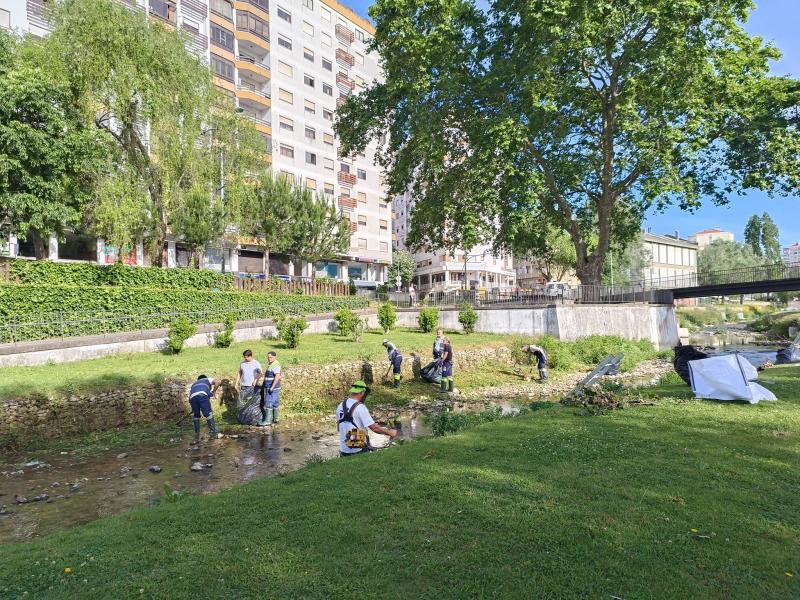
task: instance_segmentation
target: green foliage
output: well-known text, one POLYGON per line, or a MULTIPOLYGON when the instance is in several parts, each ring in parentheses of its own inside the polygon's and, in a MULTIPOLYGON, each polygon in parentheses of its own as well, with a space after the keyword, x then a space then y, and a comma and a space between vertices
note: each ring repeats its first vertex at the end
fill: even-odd
POLYGON ((135 267, 118 264, 105 266, 86 263, 65 263, 46 261, 34 261, 17 259, 10 262, 10 277, 22 284, 66 286, 110 286, 143 287, 163 289, 230 290, 234 288, 234 277, 230 274, 224 274, 209 270, 185 269, 166 269, 155 267, 135 267))
POLYGON ((104 331, 109 332, 167 327, 175 314, 187 315, 196 323, 218 323, 225 315, 234 314, 237 321, 258 318, 271 318, 282 312, 305 314, 332 312, 344 307, 354 309, 367 307, 368 300, 358 297, 332 297, 236 292, 221 292, 117 287, 0 285, 0 342, 12 341, 12 333, 17 341, 43 339, 51 337, 89 335, 104 331), (68 321, 62 327, 61 318, 68 321))
POLYGON ((299 215, 299 207, 295 201, 295 193, 289 180, 285 177, 275 177, 269 171, 260 176, 252 190, 249 207, 241 214, 241 230, 251 238, 268 253, 288 251, 294 245, 299 215))
POLYGON ((185 341, 195 335, 197 331, 197 327, 190 322, 186 317, 179 317, 171 323, 168 331, 167 346, 168 352, 172 354, 179 354, 183 348, 185 341))
POLYGON ((181 237, 182 240, 194 254, 211 242, 219 239, 224 230, 222 204, 218 196, 214 194, 212 190, 197 183, 184 196, 181 205, 176 208, 174 219, 173 233, 181 237))
POLYGON ((397 314, 395 308, 391 303, 385 302, 378 308, 378 322, 384 333, 387 333, 396 327, 397 314))
POLYGON ((479 412, 465 412, 459 413, 447 411, 433 414, 427 420, 429 426, 434 436, 443 436, 449 434, 455 433, 463 429, 494 421, 503 418, 502 408, 496 407, 491 409, 479 412))
POLYGON ((766 211, 761 216, 757 215, 752 215, 747 222, 744 232, 745 244, 752 249, 754 255, 758 257, 768 264, 781 262, 781 247, 779 239, 780 235, 778 227, 766 211))
POLYGON ((757 215, 752 215, 748 220, 745 227, 744 236, 745 244, 750 247, 754 255, 759 257, 763 257, 762 234, 762 223, 760 217, 757 215))
POLYGON ((235 323, 235 316, 233 313, 226 315, 224 323, 224 330, 218 332, 215 338, 214 347, 219 348, 228 348, 233 342, 233 335, 235 323))
POLYGON ((401 279, 401 284, 406 285, 410 283, 413 277, 414 270, 416 265, 413 256, 408 252, 404 250, 397 250, 392 253, 392 263, 389 267, 388 272, 388 286, 395 288, 396 277, 399 275, 401 279))
MULTIPOLYGON (((555 371, 572 371, 582 368, 593 368, 600 361, 607 356, 622 352, 624 356, 621 366, 621 371, 629 371, 642 361, 654 359, 657 355, 656 349, 650 341, 644 340, 631 341, 623 339, 617 336, 590 336, 579 339, 573 342, 563 341, 549 335, 539 337, 536 343, 545 350, 548 356, 548 367, 555 371)), ((519 350, 515 356, 517 363, 527 359, 519 350)))
POLYGON ((353 278, 349 278, 349 292, 351 296, 355 296, 357 293, 357 287, 353 278))
POLYGON ((546 223, 542 216, 536 213, 515 213, 505 222, 504 227, 499 236, 497 246, 530 263, 537 268, 547 281, 562 281, 567 273, 574 270, 576 266, 576 254, 575 247, 567 233, 560 229, 546 223))
POLYGON ((755 254, 750 246, 741 243, 725 240, 716 240, 699 252, 697 262, 698 275, 707 283, 714 283, 714 279, 710 274, 716 271, 754 267, 762 264, 763 260, 755 254))
POLYGON ((439 320, 439 308, 421 308, 418 317, 418 324, 421 330, 427 333, 433 331, 437 327, 439 320))
POLYGON ((342 308, 335 314, 334 319, 337 324, 337 334, 344 337, 351 337, 355 332, 357 324, 360 320, 357 314, 351 310, 346 308, 342 308))
MULTIPOLYGON (((297 209, 297 218, 294 226, 295 235, 291 250, 294 255, 314 265, 319 261, 335 258, 350 246, 351 235, 349 221, 340 211, 321 194, 314 194, 312 190, 305 187, 295 188, 295 201, 297 209)), ((316 279, 316 267, 312 271, 312 278, 316 279)))
POLYGON ((767 333, 770 337, 780 339, 789 339, 789 327, 797 327, 800 331, 800 311, 789 311, 785 312, 779 312, 763 316, 751 324, 749 327, 755 331, 767 333))
POLYGON ((306 320, 301 317, 288 316, 281 314, 276 320, 276 324, 280 338, 284 343, 287 348, 295 348, 299 346, 301 336, 303 332, 309 326, 306 320))
POLYGON ((628 285, 633 281, 640 281, 643 277, 643 269, 652 258, 644 245, 643 236, 639 233, 630 240, 621 242, 617 240, 613 241, 602 270, 601 281, 602 285, 628 285))
POLYGON ((464 333, 469 334, 473 333, 478 319, 478 315, 470 303, 466 302, 460 306, 459 311, 458 319, 463 328, 464 333))

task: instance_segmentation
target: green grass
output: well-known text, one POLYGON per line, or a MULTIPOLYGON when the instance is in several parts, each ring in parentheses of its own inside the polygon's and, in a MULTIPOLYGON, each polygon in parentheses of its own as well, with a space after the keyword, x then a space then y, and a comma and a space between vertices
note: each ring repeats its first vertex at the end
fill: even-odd
MULTIPOLYGON (((234 378, 244 350, 250 347, 262 363, 266 365, 266 353, 274 349, 285 369, 297 364, 320 364, 356 360, 364 353, 376 358, 386 356, 382 345, 383 332, 366 332, 360 343, 333 335, 311 334, 303 336, 299 348, 285 349, 279 340, 266 340, 237 343, 226 349, 204 348, 187 348, 178 355, 167 355, 155 352, 118 355, 93 360, 28 367, 12 367, 0 369, 0 398, 18 398, 36 394, 46 394, 53 391, 68 392, 109 389, 149 381, 158 381, 168 378, 184 379, 193 378, 202 373, 213 376, 234 378)), ((387 335, 407 356, 410 351, 425 352, 429 357, 434 335, 408 330, 396 330, 387 335)), ((468 336, 458 333, 449 333, 455 350, 499 344, 509 340, 509 336, 476 333, 468 336)))
POLYGON ((800 311, 786 311, 777 313, 766 315, 753 322, 749 327, 755 331, 763 332, 774 338, 789 339, 789 327, 800 327, 800 311))
MULTIPOLYGON (((134 511, 30 543, 0 547, 0 596, 47 598, 198 598, 336 598, 354 595, 363 598, 669 598, 782 599, 800 597, 800 447, 800 367, 780 367, 765 374, 781 401, 754 405, 663 398, 655 406, 615 411, 599 417, 580 417, 567 407, 533 411, 515 419, 503 419, 440 438, 421 440, 367 456, 317 463, 284 477, 258 480, 222 493, 134 511)), ((674 383, 656 391, 664 397, 687 397, 687 389, 674 383)))

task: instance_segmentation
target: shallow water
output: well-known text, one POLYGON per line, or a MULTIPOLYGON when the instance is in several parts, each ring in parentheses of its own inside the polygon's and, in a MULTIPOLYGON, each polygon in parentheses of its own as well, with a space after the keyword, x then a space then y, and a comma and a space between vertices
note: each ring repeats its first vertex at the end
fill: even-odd
MULTIPOLYGON (((0 514, 0 542, 6 543, 36 538, 133 508, 161 501, 165 494, 165 484, 174 490, 198 494, 210 494, 251 480, 301 468, 312 457, 329 459, 339 455, 339 438, 332 418, 313 422, 283 423, 273 428, 254 428, 246 433, 217 440, 207 440, 205 429, 198 444, 193 443, 191 431, 165 445, 154 443, 114 449, 89 458, 77 458, 74 453, 22 455, 16 458, 19 464, 0 466, 0 502, 10 514, 0 514), (30 501, 25 504, 17 504, 14 496, 24 496, 30 501), (197 462, 205 465, 202 471, 194 472, 190 468, 197 462), (154 464, 162 468, 158 474, 148 470, 154 464), (47 499, 33 501, 34 497, 47 495, 47 499)), ((400 439, 410 439, 430 434, 420 414, 400 414, 400 439)), ((370 434, 373 445, 382 446, 388 442, 388 437, 370 434)))

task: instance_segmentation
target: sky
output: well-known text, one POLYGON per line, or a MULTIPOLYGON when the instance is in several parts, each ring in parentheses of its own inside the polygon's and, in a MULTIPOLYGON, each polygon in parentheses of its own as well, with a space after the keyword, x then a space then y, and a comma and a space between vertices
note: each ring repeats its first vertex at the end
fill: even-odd
MULTIPOLYGON (((654 233, 673 233, 677 231, 683 237, 704 229, 716 227, 734 232, 737 240, 742 241, 745 223, 751 215, 768 212, 780 229, 780 240, 783 246, 800 242, 800 196, 770 198, 767 194, 757 191, 753 191, 740 195, 732 196, 726 206, 718 207, 709 202, 693 213, 688 213, 677 208, 672 208, 663 213, 652 212, 648 215, 644 226, 652 229, 654 233)), ((756 0, 757 8, 751 13, 750 20, 744 25, 747 31, 774 43, 783 53, 782 59, 772 64, 773 73, 800 77, 800 0, 756 0)), ((343 0, 359 14, 366 16, 368 7, 373 3, 369 0, 343 0)))

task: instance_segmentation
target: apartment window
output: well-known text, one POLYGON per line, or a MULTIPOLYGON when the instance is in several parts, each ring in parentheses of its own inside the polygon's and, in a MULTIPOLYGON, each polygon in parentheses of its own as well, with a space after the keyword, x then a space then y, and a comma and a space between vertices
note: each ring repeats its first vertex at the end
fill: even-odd
POLYGON ((379 226, 380 230, 385 231, 389 230, 388 229, 388 221, 386 220, 380 220, 379 222, 379 226))
POLYGON ((292 50, 292 44, 291 40, 282 36, 278 36, 278 44, 282 47, 288 50, 292 50))
POLYGON ((304 74, 304 84, 310 87, 313 88, 315 87, 315 81, 313 77, 307 74, 304 74))
POLYGON ((293 22, 292 21, 292 18, 290 13, 286 10, 280 7, 277 7, 277 11, 278 17, 289 23, 293 22))
MULTIPOLYGON (((323 117, 324 119, 332 122, 334 119, 334 112, 327 109, 323 109, 323 117)), ((323 83, 323 89, 324 87, 325 83, 324 85, 323 83)))
POLYGON ((321 6, 321 13, 322 19, 330 23, 332 19, 332 15, 331 11, 323 6, 321 6))
POLYGON ((358 242, 357 240, 359 250, 360 249, 367 249, 367 240, 364 238, 358 238, 358 242))
POLYGON ((360 53, 356 52, 355 53, 355 63, 359 65, 363 65, 364 63, 364 55, 360 53))
POLYGON ((358 198, 359 202, 364 203, 368 202, 367 201, 367 197, 365 192, 358 192, 358 198))
POLYGON ((358 40, 364 42, 365 38, 363 31, 362 31, 357 28, 355 30, 355 38, 358 40))
POLYGON ((279 116, 279 129, 289 132, 293 132, 294 130, 293 124, 293 120, 283 116, 279 116))
POLYGON ((328 158, 324 158, 323 161, 323 165, 326 170, 333 171, 334 169, 334 162, 332 159, 328 158))
POLYGON ((314 51, 308 48, 304 47, 303 52, 304 58, 309 61, 313 63, 314 61, 314 51))
POLYGON ((236 17, 236 26, 239 31, 247 31, 266 40, 269 40, 269 27, 267 23, 261 19, 249 13, 237 10, 236 17))
POLYGON ((305 181, 307 189, 316 190, 317 188, 317 183, 315 179, 311 179, 307 178, 305 181))
POLYGON ((302 4, 304 8, 306 8, 310 10, 313 10, 313 0, 302 0, 302 4))
POLYGON ((332 47, 332 39, 330 35, 324 32, 321 33, 322 42, 323 46, 332 47))
POLYGON ((362 180, 366 180, 367 176, 366 171, 362 169, 358 169, 357 172, 358 179, 362 180))
POLYGON ((288 91, 283 89, 279 89, 279 98, 280 100, 289 104, 293 104, 293 94, 288 91))
POLYGON ((388 252, 388 242, 382 242, 384 241, 380 242, 380 251, 383 252, 388 252))
POLYGON ((322 58, 322 65, 325 70, 332 72, 332 61, 328 59, 324 58, 322 58))
POLYGON ((327 95, 332 96, 333 92, 333 89, 331 85, 323 83, 322 86, 323 93, 327 95))
POLYGON ((358 222, 359 226, 367 227, 367 217, 364 215, 359 215, 358 218, 358 222))
POLYGON ((288 145, 280 144, 280 155, 284 157, 290 158, 294 159, 294 148, 288 145))
POLYGON ((311 37, 315 36, 314 35, 314 29, 313 25, 305 21, 303 21, 303 27, 302 25, 303 33, 311 37))
POLYGON ((333 135, 328 133, 324 133, 323 136, 323 140, 326 145, 328 145, 333 146, 334 142, 334 137, 333 135))
POLYGON ((280 170, 280 177, 291 184, 294 184, 295 178, 295 176, 291 173, 287 171, 282 170, 281 172, 280 170))
POLYGON ((293 77, 293 67, 289 64, 282 61, 278 61, 279 72, 284 75, 289 77, 293 77))
POLYGON ((355 82, 358 87, 363 88, 365 85, 365 80, 361 77, 357 75, 355 77, 355 82))
POLYGON ((219 15, 232 21, 233 19, 233 11, 232 6, 228 0, 210 0, 209 7, 212 12, 219 15))
POLYGON ((333 195, 334 193, 334 185, 330 183, 325 183, 324 186, 324 194, 327 195, 333 195))
POLYGON ((214 73, 218 76, 229 81, 234 81, 234 64, 230 61, 212 54, 211 57, 211 62, 214 73))
POLYGON ((317 163, 317 155, 314 153, 309 152, 305 152, 305 161, 307 164, 316 165, 317 163))
POLYGON ((315 141, 316 137, 316 133, 314 128, 309 127, 305 127, 305 138, 310 141, 315 141))
POLYGON ((350 165, 349 165, 345 163, 340 163, 340 171, 344 173, 350 173, 350 165))
POLYGON ((311 116, 311 115, 315 115, 316 109, 315 103, 309 100, 304 100, 304 107, 306 115, 311 116))
POLYGON ((388 207, 388 203, 384 201, 381 201, 380 204, 380 208, 383 209, 387 209, 388 207))
POLYGON ((200 24, 199 22, 189 18, 183 17, 182 22, 183 28, 188 29, 196 33, 200 33, 200 24))

